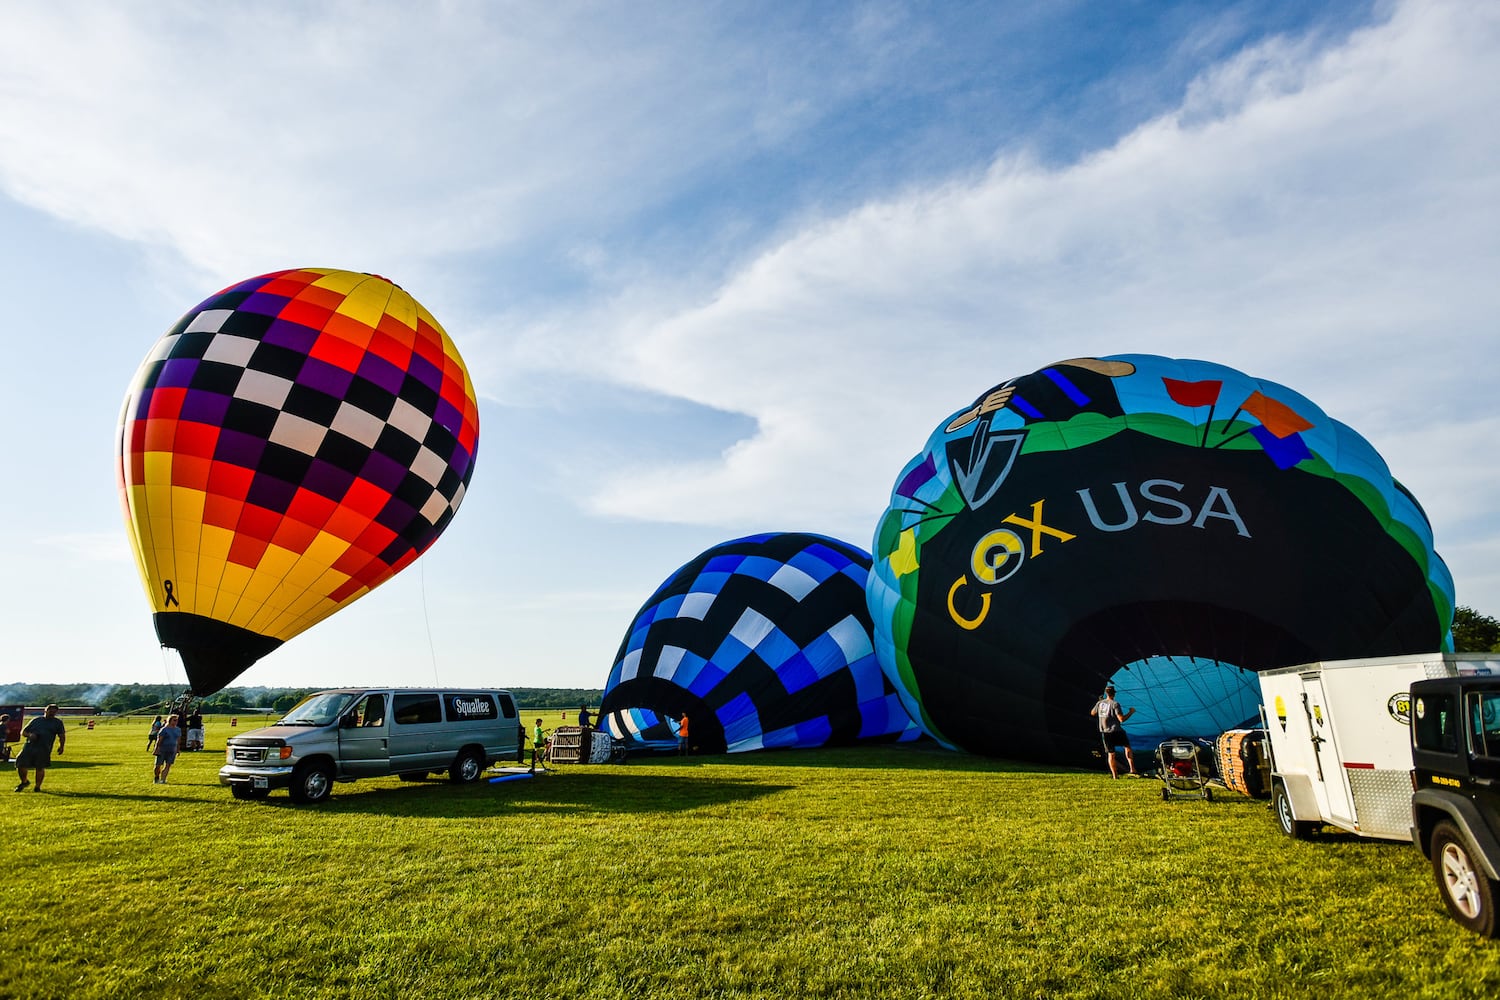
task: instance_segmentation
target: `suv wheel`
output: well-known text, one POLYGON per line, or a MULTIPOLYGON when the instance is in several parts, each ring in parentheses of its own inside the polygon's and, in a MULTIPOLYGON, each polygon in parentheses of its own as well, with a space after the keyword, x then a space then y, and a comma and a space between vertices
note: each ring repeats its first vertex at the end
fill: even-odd
POLYGON ((1495 909, 1495 885, 1474 862, 1472 852, 1464 835, 1452 822, 1445 820, 1438 823, 1433 832, 1431 854, 1434 873, 1443 900, 1452 917, 1464 927, 1486 938, 1495 938, 1498 930, 1495 909))
POLYGON ((485 767, 485 762, 480 752, 471 748, 461 751, 449 771, 450 780, 455 783, 471 783, 477 781, 481 776, 485 767))
POLYGON ((315 804, 326 800, 331 794, 334 777, 331 767, 325 762, 306 762, 298 765, 293 774, 292 783, 289 788, 289 793, 295 802, 307 804, 315 804))

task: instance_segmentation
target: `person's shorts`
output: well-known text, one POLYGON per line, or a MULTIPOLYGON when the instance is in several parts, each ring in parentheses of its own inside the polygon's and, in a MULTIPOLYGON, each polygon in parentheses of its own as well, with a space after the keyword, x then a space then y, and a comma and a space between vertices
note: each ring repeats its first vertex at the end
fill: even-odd
POLYGON ((26 743, 22 748, 16 758, 16 766, 22 768, 31 768, 44 770, 51 765, 51 755, 49 750, 43 749, 39 743, 26 743))
POLYGON ((174 750, 166 753, 159 751, 156 754, 156 760, 158 764, 170 764, 174 763, 179 751, 174 750))
POLYGON ((1101 742, 1106 753, 1113 753, 1116 749, 1125 750, 1132 749, 1125 729, 1121 728, 1111 732, 1101 732, 1101 742))

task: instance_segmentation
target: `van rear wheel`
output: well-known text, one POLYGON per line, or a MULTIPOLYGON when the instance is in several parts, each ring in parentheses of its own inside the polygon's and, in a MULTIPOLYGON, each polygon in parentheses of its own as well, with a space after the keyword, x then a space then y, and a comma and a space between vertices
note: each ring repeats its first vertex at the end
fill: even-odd
POLYGON ((469 748, 460 752, 449 772, 450 780, 455 783, 471 783, 477 781, 481 776, 485 767, 485 762, 481 753, 473 748, 469 748))
POLYGON ((1467 839, 1452 822, 1445 820, 1435 826, 1432 838, 1431 857, 1435 877, 1444 902, 1452 917, 1465 928, 1486 938, 1494 938, 1500 930, 1495 911, 1495 884, 1475 862, 1467 839))

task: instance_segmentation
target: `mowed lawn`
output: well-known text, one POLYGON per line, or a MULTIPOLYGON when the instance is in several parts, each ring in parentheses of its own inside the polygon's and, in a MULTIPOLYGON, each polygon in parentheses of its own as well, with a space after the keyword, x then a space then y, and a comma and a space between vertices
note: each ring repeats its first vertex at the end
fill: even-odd
POLYGON ((1306 844, 1281 837, 1265 805, 1221 790, 1214 801, 1160 799, 1161 783, 976 758, 916 745, 563 766, 536 780, 462 786, 381 779, 341 785, 322 807, 294 807, 282 791, 261 802, 237 802, 216 782, 229 720, 208 719, 208 751, 181 755, 168 786, 153 785, 143 720, 107 721, 90 730, 69 719, 69 741, 42 794, 14 793, 14 768, 0 770, 6 897, 0 911, 0 996, 56 998, 183 997, 648 997, 1488 997, 1500 992, 1500 947, 1467 934, 1445 917, 1426 863, 1413 847, 1331 834, 1306 844))

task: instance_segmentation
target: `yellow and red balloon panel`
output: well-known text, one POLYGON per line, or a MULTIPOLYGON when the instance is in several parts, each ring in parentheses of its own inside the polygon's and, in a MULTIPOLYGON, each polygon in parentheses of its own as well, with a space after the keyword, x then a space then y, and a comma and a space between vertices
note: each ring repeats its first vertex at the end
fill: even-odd
POLYGON ((452 341, 432 316, 404 290, 378 275, 306 267, 256 277, 227 288, 195 307, 156 343, 127 394, 119 431, 119 482, 131 539, 162 643, 179 649, 195 692, 217 690, 270 650, 366 593, 412 562, 435 541, 457 511, 473 472, 478 436, 478 407, 470 377, 452 341))

